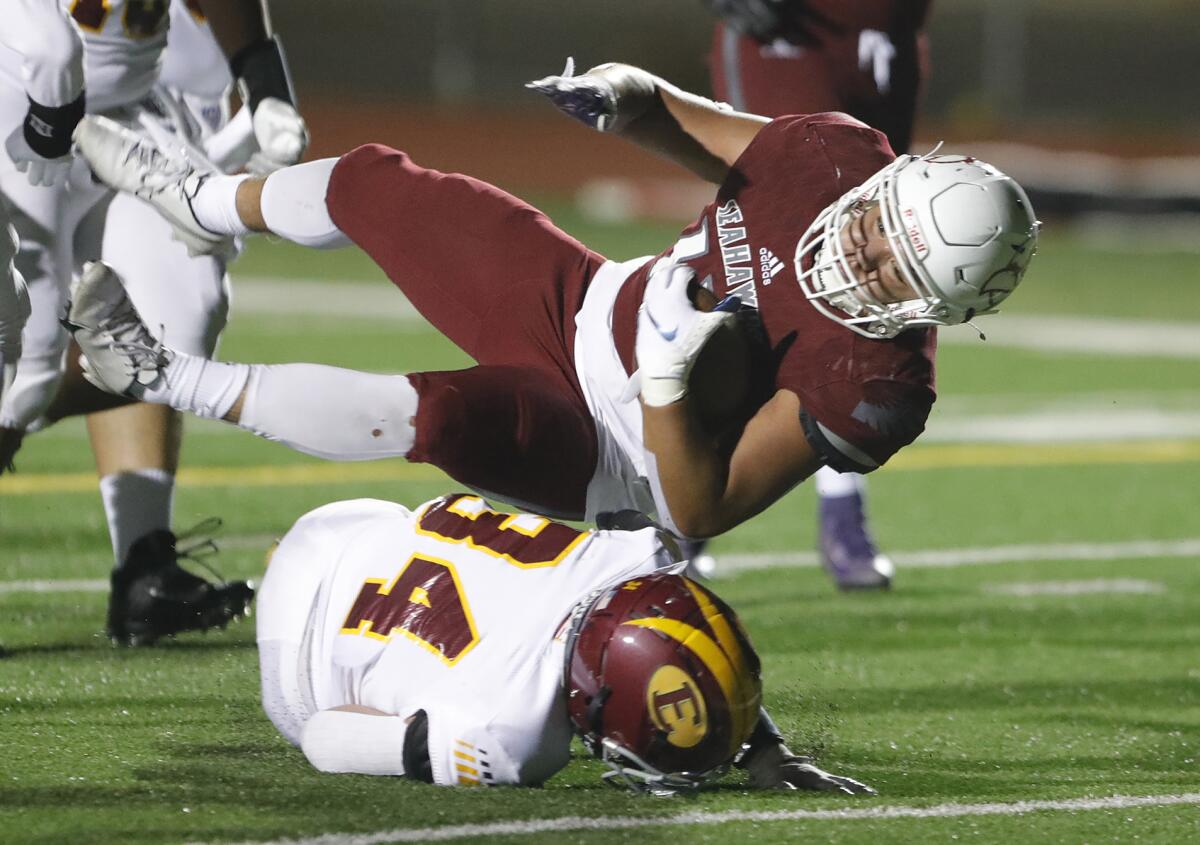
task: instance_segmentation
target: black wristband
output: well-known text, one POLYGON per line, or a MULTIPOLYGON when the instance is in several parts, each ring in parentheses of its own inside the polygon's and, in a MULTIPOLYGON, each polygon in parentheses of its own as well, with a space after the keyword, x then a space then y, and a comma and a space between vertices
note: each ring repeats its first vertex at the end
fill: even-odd
POLYGON ((282 46, 276 35, 243 47, 229 62, 233 75, 240 80, 243 86, 243 96, 253 114, 259 104, 263 99, 274 97, 295 106, 296 102, 282 46))
POLYGON ((428 717, 426 711, 418 710, 412 717, 407 729, 402 754, 402 760, 405 776, 428 783, 433 783, 433 777, 430 757, 428 749, 428 717))
POLYGON ((85 96, 82 92, 75 100, 65 105, 56 107, 43 105, 30 98, 28 111, 24 123, 23 133, 26 143, 38 155, 48 159, 58 158, 69 153, 71 148, 73 131, 84 115, 85 111, 85 96))

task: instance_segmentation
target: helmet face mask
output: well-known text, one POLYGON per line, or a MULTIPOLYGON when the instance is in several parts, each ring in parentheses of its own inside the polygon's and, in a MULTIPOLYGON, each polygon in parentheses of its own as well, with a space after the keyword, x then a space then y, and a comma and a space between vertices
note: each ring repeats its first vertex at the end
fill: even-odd
POLYGON ((955 325, 994 311, 1019 282, 1036 249, 1038 226, 1029 201, 1018 184, 991 166, 970 157, 930 154, 918 157, 900 156, 857 189, 849 191, 819 214, 796 245, 795 270, 804 294, 822 314, 862 335, 874 338, 890 338, 911 327, 955 325), (913 295, 900 301, 885 301, 877 297, 852 266, 842 241, 842 230, 875 207, 879 208, 883 232, 899 275, 913 295))
POLYGON ((610 768, 604 780, 640 791, 663 794, 693 789, 722 775, 757 723, 761 692, 758 658, 732 610, 707 589, 679 575, 657 574, 621 582, 587 598, 577 607, 568 636, 565 685, 570 718, 586 746, 610 768))

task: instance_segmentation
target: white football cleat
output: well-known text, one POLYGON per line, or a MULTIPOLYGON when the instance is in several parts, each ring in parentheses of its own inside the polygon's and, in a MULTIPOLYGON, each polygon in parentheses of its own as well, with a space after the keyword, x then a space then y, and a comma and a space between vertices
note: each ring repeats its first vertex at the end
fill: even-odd
POLYGON ((104 262, 87 263, 76 287, 63 325, 73 335, 83 354, 84 376, 97 387, 112 393, 140 397, 146 387, 153 385, 163 377, 163 370, 175 356, 147 329, 126 293, 120 276, 104 262))
POLYGON ((236 253, 234 237, 210 231, 199 223, 192 209, 192 201, 200 187, 214 173, 197 170, 191 163, 168 157, 148 138, 100 115, 87 115, 80 122, 73 133, 73 139, 97 178, 114 189, 135 195, 151 204, 172 226, 174 237, 183 243, 191 256, 214 255, 229 259, 236 253))

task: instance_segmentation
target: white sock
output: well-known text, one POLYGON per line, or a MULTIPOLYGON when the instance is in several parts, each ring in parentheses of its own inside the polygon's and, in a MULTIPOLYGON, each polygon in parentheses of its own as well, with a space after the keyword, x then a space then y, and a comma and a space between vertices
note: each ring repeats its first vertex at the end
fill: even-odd
POLYGON ((132 471, 109 474, 100 479, 99 486, 110 534, 116 567, 120 568, 126 561, 130 547, 138 540, 154 530, 170 529, 175 476, 163 469, 148 468, 132 471))
POLYGON ((261 212, 268 230, 288 240, 305 246, 324 249, 346 246, 352 242, 336 227, 329 214, 326 199, 330 177, 339 159, 326 158, 277 170, 266 179, 260 201, 261 212))
POLYGON ((840 473, 828 466, 822 466, 817 471, 814 478, 817 494, 823 498, 830 498, 848 496, 865 492, 865 477, 856 473, 840 473))
POLYGON ((281 442, 298 451, 329 460, 352 461, 404 456, 411 450, 415 436, 413 420, 417 410, 418 395, 406 376, 373 374, 313 364, 288 364, 284 365, 253 365, 238 425, 265 438, 281 442))
POLYGON ((252 370, 250 365, 212 361, 206 358, 173 351, 173 360, 163 369, 163 376, 150 387, 135 386, 130 392, 142 401, 161 404, 205 418, 222 419, 240 396, 252 370))
POLYGON ((199 188, 192 200, 192 211, 198 223, 213 233, 232 235, 246 235, 250 230, 241 219, 237 211, 236 198, 237 189, 249 176, 245 174, 231 175, 215 174, 208 177, 199 188))

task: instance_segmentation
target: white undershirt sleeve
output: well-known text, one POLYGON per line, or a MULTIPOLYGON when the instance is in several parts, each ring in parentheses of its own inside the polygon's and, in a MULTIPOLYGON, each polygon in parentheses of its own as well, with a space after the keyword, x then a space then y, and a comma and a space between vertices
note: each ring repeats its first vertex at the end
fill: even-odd
POLYGON ((407 724, 406 717, 379 715, 332 709, 318 712, 305 723, 301 739, 301 748, 312 765, 322 772, 400 776, 404 775, 403 754, 407 724))

